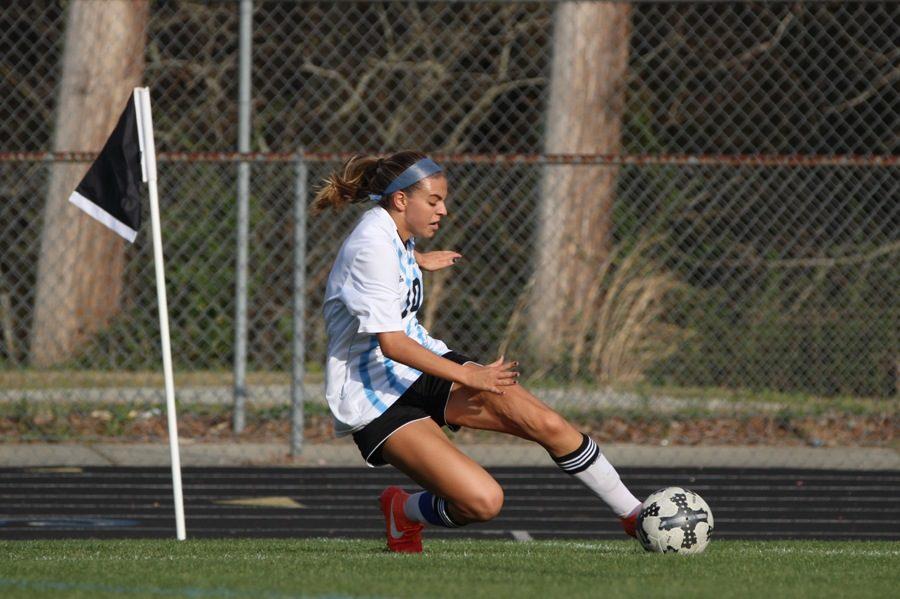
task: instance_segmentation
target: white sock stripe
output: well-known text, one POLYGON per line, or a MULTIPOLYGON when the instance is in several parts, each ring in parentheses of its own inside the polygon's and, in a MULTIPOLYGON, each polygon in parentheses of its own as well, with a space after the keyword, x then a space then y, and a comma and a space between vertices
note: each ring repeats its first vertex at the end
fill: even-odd
POLYGON ((593 448, 597 447, 596 443, 592 439, 588 438, 588 442, 584 449, 581 452, 574 456, 565 460, 557 460, 557 463, 561 465, 566 465, 578 461, 591 452, 593 448))
POLYGON ((582 456, 577 462, 573 462, 561 467, 564 471, 569 472, 577 471, 593 463, 600 454, 599 448, 595 445, 590 453, 582 456))
POLYGON ((437 497, 435 501, 435 510, 438 516, 441 520, 445 526, 449 526, 446 516, 445 511, 445 501, 441 498, 437 497))
POLYGON ((574 457, 564 461, 558 461, 557 464, 564 470, 581 465, 584 461, 586 457, 590 457, 600 450, 597 445, 591 438, 584 451, 574 457))
POLYGON ((442 498, 438 498, 436 504, 436 510, 439 516, 445 525, 446 526, 452 528, 459 527, 449 516, 447 509, 447 504, 446 500, 442 498))
POLYGON ((449 527, 456 527, 455 523, 450 517, 447 511, 447 504, 446 500, 441 500, 440 511, 441 516, 445 523, 449 527))
POLYGON ((596 458, 601 454, 598 448, 592 455, 586 456, 584 460, 577 464, 567 467, 564 471, 568 473, 575 473, 585 469, 595 462, 596 458))

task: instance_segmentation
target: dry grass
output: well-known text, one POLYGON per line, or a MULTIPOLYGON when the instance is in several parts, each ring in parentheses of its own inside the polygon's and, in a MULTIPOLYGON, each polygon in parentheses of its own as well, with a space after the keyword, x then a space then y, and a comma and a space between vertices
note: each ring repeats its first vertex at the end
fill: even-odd
MULTIPOLYGON (((541 378, 554 368, 567 368, 569 377, 576 379, 588 376, 600 384, 629 384, 643 381, 649 368, 672 354, 691 333, 665 321, 666 314, 679 294, 686 286, 654 258, 655 250, 663 239, 658 236, 646 236, 626 252, 621 247, 613 249, 593 275, 583 311, 575 314, 559 333, 562 339, 560 361, 567 363, 543 364, 534 377, 541 378)), ((536 290, 533 278, 523 291, 511 316, 499 352, 504 355, 516 341, 516 334, 520 330, 524 313, 536 290)))

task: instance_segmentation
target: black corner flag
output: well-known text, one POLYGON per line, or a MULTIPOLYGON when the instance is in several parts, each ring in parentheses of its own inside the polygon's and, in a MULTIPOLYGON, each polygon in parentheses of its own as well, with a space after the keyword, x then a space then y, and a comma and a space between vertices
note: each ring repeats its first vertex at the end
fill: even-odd
POLYGON ((105 144, 100 154, 68 200, 89 215, 130 242, 134 242, 141 222, 141 196, 140 183, 147 180, 143 160, 143 141, 139 122, 140 108, 136 106, 136 95, 132 94, 115 128, 105 144))
POLYGON ((135 88, 131 97, 115 128, 105 144, 100 154, 69 199, 77 207, 130 242, 136 238, 141 218, 141 182, 148 183, 149 209, 160 324, 160 330, 172 471, 177 540, 186 540, 186 534, 175 399, 174 382, 165 282, 157 181, 155 146, 149 88, 135 88))

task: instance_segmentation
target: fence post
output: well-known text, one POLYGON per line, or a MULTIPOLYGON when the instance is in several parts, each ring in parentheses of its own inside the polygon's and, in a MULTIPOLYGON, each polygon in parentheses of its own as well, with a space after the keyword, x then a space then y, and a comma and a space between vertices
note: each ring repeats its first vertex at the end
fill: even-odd
POLYGON ((304 385, 305 369, 305 340, 306 244, 307 192, 308 168, 301 150, 295 164, 294 238, 293 291, 293 336, 291 382, 292 420, 290 453, 293 457, 301 454, 303 441, 305 391, 304 385))
MULTIPOLYGON (((241 160, 238 167, 238 206, 237 239, 235 339, 234 378, 234 399, 233 428, 235 433, 243 432, 245 424, 247 341, 247 322, 249 211, 249 187, 250 163, 241 160)), ((239 132, 238 148, 239 152, 250 152, 250 85, 252 22, 252 0, 241 0, 240 7, 239 72, 239 132)))

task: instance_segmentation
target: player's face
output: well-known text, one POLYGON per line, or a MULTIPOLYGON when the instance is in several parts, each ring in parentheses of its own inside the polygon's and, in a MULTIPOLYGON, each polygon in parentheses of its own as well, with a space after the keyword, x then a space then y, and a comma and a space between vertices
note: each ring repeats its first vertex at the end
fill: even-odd
POLYGON ((404 214, 406 227, 410 234, 417 238, 430 238, 434 236, 440 227, 440 221, 447 213, 445 202, 447 195, 447 179, 443 176, 434 176, 422 180, 420 186, 408 198, 406 209, 404 214))

